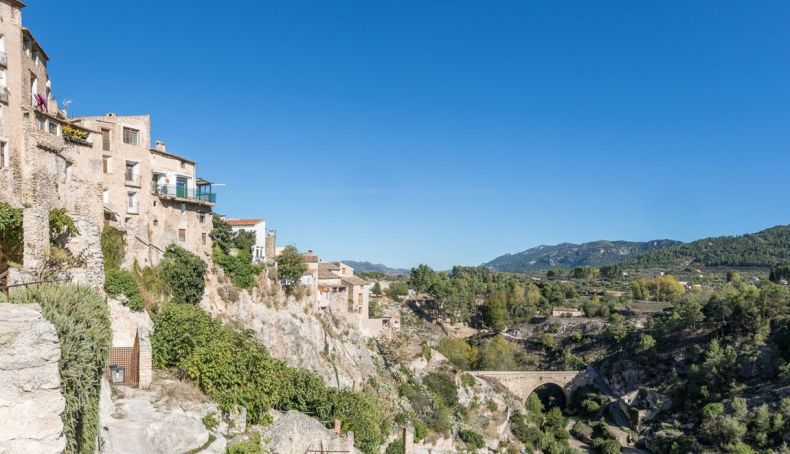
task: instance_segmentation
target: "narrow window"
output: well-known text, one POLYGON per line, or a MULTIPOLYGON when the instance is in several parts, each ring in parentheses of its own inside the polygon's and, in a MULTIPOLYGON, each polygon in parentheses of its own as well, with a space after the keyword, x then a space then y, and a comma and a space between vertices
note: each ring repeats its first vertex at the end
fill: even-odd
POLYGON ((103 202, 105 205, 109 205, 110 201, 110 195, 109 190, 105 189, 104 191, 103 189, 103 202))
POLYGON ((8 143, 5 141, 0 141, 0 168, 8 168, 10 164, 9 154, 8 147, 8 143))
POLYGON ((127 183, 136 183, 138 178, 137 163, 127 161, 126 164, 125 175, 127 183))
POLYGON ((138 145, 139 137, 139 131, 135 129, 124 127, 123 130, 123 142, 127 144, 138 145))
POLYGON ((0 69, 0 87, 7 87, 6 74, 6 70, 4 69, 0 69))
POLYGON ((207 244, 207 235, 206 233, 202 233, 201 236, 202 240, 202 244, 205 245, 207 244))
POLYGON ((57 123, 50 121, 48 123, 48 129, 50 134, 58 135, 58 130, 59 128, 57 123))
POLYGON ((39 130, 44 131, 46 130, 46 121, 45 119, 41 117, 37 117, 37 125, 39 130))
POLYGON ((111 164, 110 157, 106 156, 103 156, 103 171, 106 175, 107 174, 111 173, 111 164))
POLYGON ((31 103, 34 107, 35 106, 37 105, 36 96, 38 93, 38 80, 36 76, 32 74, 31 73, 30 81, 31 99, 31 103))
POLYGON ((127 213, 138 213, 138 197, 136 192, 127 192, 127 213))
POLYGON ((199 217, 199 221, 201 224, 205 222, 205 214, 200 214, 199 217))
POLYGON ((178 233, 179 241, 181 242, 185 242, 186 240, 186 229, 178 229, 178 233))
POLYGON ((101 130, 102 136, 102 141, 103 151, 110 151, 110 130, 108 129, 103 129, 101 130))

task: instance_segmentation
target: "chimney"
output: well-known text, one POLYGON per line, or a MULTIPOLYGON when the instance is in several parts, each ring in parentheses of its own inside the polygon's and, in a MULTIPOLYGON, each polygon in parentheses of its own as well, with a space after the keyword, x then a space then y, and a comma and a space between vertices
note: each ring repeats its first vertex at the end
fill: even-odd
POLYGON ((155 147, 157 151, 167 152, 166 151, 166 143, 162 141, 158 140, 155 143, 156 146, 155 147))

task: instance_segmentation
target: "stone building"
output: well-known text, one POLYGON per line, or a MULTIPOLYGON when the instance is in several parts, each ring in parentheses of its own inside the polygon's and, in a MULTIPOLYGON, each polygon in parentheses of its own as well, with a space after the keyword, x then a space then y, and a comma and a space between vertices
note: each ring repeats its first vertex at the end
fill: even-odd
POLYGON ((22 25, 22 3, 14 0, 0 0, 0 103, 0 200, 23 210, 24 252, 21 269, 15 269, 17 280, 28 280, 45 266, 50 255, 48 220, 50 209, 65 209, 77 225, 81 235, 67 248, 85 258, 85 265, 71 277, 75 280, 99 286, 103 283, 103 262, 100 248, 99 235, 102 216, 100 204, 94 203, 101 198, 101 161, 95 158, 91 131, 80 126, 71 125, 65 111, 59 109, 53 97, 52 84, 47 72, 49 57, 30 31, 22 25))
POLYGON ((210 182, 197 177, 196 161, 168 152, 164 142, 158 141, 151 149, 151 124, 149 115, 125 116, 109 113, 103 116, 79 117, 71 123, 94 132, 96 158, 101 163, 102 189, 98 204, 103 207, 105 224, 114 226, 126 232, 127 252, 124 265, 129 267, 135 260, 144 267, 158 264, 166 247, 174 243, 208 260, 211 254, 212 207, 217 201, 210 182))

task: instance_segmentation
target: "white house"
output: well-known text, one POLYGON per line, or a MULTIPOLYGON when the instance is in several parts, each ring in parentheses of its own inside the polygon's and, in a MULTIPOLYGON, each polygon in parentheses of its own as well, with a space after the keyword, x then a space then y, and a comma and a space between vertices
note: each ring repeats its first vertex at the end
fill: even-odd
POLYGON ((256 237, 256 241, 251 251, 253 261, 261 263, 266 262, 266 221, 263 219, 229 219, 225 222, 232 228, 233 232, 246 231, 254 232, 256 237))

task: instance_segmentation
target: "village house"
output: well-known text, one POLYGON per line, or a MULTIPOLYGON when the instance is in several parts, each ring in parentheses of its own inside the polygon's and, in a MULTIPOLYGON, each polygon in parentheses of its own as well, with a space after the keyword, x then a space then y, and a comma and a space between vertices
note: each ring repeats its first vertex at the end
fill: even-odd
MULTIPOLYGON (((28 281, 30 276, 24 276, 45 267, 50 253, 48 222, 50 209, 64 209, 74 221, 79 231, 79 238, 67 246, 72 253, 85 257, 85 266, 69 271, 72 280, 98 286, 103 285, 103 266, 100 245, 101 206, 95 202, 101 198, 101 162, 94 158, 93 132, 81 126, 71 125, 67 113, 59 108, 53 96, 52 84, 47 71, 49 57, 30 31, 21 24, 23 3, 13 0, 0 0, 0 103, 0 200, 23 210, 24 256, 20 267, 9 271, 7 282, 28 281)), ((0 275, 7 270, 0 268, 0 275)))
POLYGON ((136 261, 143 266, 154 266, 158 264, 167 246, 174 243, 207 260, 211 253, 212 206, 217 202, 210 183, 197 177, 195 161, 169 152, 164 142, 158 140, 153 148, 149 147, 151 124, 149 115, 125 116, 109 113, 103 116, 79 117, 71 123, 96 132, 97 156, 101 163, 102 187, 101 199, 104 212, 104 222, 125 231, 127 244, 126 267, 136 261))
POLYGON ((253 261, 257 263, 264 263, 272 256, 267 256, 266 251, 266 243, 268 238, 266 226, 266 221, 263 219, 227 219, 226 222, 231 228, 233 232, 241 232, 239 231, 251 232, 255 234, 255 243, 252 247, 251 253, 253 261))
POLYGON ((552 317, 580 317, 584 315, 583 311, 579 309, 563 307, 556 307, 552 309, 552 317))

